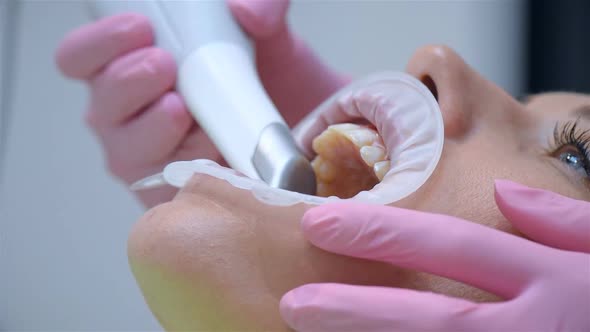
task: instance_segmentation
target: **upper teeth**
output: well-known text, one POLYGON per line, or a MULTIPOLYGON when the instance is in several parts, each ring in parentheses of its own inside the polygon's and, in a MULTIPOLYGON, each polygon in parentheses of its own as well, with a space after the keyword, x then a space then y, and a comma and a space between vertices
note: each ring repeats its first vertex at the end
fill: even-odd
POLYGON ((380 161, 384 160, 385 155, 385 151, 383 148, 376 146, 367 146, 369 145, 361 147, 360 151, 360 155, 367 165, 372 166, 377 162, 380 161))
POLYGON ((377 132, 373 129, 355 124, 348 123, 331 125, 313 141, 313 149, 319 154, 312 162, 318 181, 318 194, 322 195, 322 190, 332 191, 338 188, 345 190, 354 188, 354 184, 347 188, 342 181, 347 179, 339 179, 340 176, 353 176, 356 180, 350 180, 357 185, 361 183, 367 184, 371 182, 370 177, 373 176, 374 181, 381 181, 390 168, 390 162, 386 159, 387 153, 377 132), (347 174, 352 171, 361 173, 347 174), (364 180, 359 180, 363 177, 369 177, 364 180))
POLYGON ((373 168, 376 175, 380 182, 381 181, 382 181, 390 167, 390 161, 381 161, 374 164, 373 168))
POLYGON ((353 143, 359 148, 363 146, 370 145, 375 142, 378 138, 378 134, 374 131, 368 128, 353 124, 339 124, 330 126, 327 130, 331 131, 335 131, 345 136, 353 143))

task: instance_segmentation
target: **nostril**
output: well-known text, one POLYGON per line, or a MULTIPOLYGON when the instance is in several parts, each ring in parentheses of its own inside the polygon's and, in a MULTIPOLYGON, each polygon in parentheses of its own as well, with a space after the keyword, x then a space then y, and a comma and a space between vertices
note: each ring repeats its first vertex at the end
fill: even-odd
POLYGON ((420 78, 421 82, 426 85, 426 86, 431 92, 436 100, 438 101, 438 94, 436 85, 434 81, 431 76, 427 75, 425 75, 420 78))

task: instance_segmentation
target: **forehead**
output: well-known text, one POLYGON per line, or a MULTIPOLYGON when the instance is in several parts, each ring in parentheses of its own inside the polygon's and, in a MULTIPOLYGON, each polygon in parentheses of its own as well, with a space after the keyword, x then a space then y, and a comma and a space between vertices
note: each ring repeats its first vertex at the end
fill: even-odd
POLYGON ((577 117, 581 116, 590 122, 590 95, 586 94, 570 93, 543 93, 528 97, 525 103, 526 108, 537 114, 552 117, 564 117, 569 116, 577 118, 577 117))

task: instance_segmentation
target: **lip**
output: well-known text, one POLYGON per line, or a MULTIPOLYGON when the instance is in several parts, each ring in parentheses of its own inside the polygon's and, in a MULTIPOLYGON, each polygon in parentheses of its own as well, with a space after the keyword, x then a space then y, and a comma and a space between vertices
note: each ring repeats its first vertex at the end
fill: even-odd
POLYGON ((353 82, 333 95, 320 105, 293 130, 293 134, 301 149, 309 156, 313 156, 312 141, 331 125, 339 123, 368 123, 376 129, 383 140, 392 166, 382 181, 369 191, 362 191, 351 199, 367 203, 388 204, 401 200, 416 191, 430 178, 440 159, 444 143, 444 123, 438 103, 427 86, 409 74, 399 72, 381 72, 353 82))

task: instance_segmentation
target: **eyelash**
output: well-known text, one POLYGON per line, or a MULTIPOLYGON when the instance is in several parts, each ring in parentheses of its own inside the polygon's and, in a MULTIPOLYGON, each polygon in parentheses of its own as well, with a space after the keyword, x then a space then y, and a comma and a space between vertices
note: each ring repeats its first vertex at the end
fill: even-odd
POLYGON ((553 155, 562 148, 566 146, 571 146, 577 149, 583 156, 583 167, 585 172, 590 175, 590 130, 582 130, 578 128, 579 120, 574 121, 569 121, 562 125, 558 123, 555 127, 553 132, 554 142, 554 146, 552 147, 553 155))

